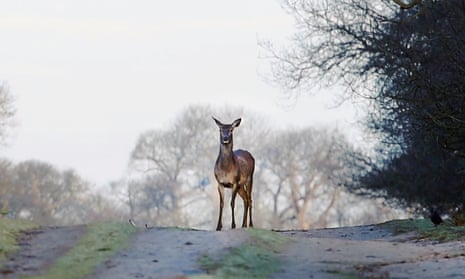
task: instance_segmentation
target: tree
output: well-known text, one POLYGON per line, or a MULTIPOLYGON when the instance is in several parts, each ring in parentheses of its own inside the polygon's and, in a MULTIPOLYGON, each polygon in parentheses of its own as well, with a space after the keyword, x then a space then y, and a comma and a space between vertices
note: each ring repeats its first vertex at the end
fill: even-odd
POLYGON ((359 187, 383 190, 402 204, 411 205, 420 210, 425 207, 431 210, 435 207, 451 210, 462 206, 465 193, 463 188, 465 163, 464 157, 465 123, 465 81, 463 81, 465 56, 464 46, 465 8, 462 1, 426 1, 416 9, 394 14, 398 21, 392 21, 384 27, 387 32, 381 37, 390 51, 386 54, 371 57, 368 64, 381 69, 386 78, 378 89, 379 95, 376 102, 378 112, 371 114, 371 128, 381 134, 386 142, 397 146, 391 154, 383 159, 383 167, 361 177, 359 187), (386 61, 393 61, 389 66, 385 66, 386 61))
POLYGON ((13 98, 9 91, 8 86, 4 84, 0 86, 0 143, 5 143, 6 138, 8 134, 8 129, 12 124, 12 120, 16 112, 13 104, 14 102, 13 98))
MULTIPOLYGON (((377 1, 353 1, 345 0, 313 1, 298 0, 294 1, 284 1, 283 6, 286 11, 295 17, 296 29, 291 46, 286 46, 285 50, 278 50, 269 42, 262 42, 262 45, 272 60, 271 68, 273 80, 278 85, 291 92, 307 91, 317 85, 329 86, 341 83, 346 87, 348 93, 368 93, 360 90, 373 85, 376 80, 376 69, 363 66, 373 54, 382 51, 382 46, 377 47, 376 40, 380 34, 385 33, 383 25, 390 20, 390 16, 396 11, 396 6, 390 1, 385 0, 377 1)), ((376 96, 376 92, 372 91, 372 96, 376 96)))
POLYGON ((465 121, 463 103, 464 84, 463 79, 465 54, 463 38, 465 31, 465 12, 462 0, 446 1, 425 1, 410 10, 400 10, 390 1, 367 1, 357 2, 345 0, 323 2, 303 1, 287 1, 284 6, 295 16, 298 30, 294 40, 294 47, 281 52, 276 51, 271 45, 265 45, 273 58, 272 70, 275 81, 286 89, 295 91, 319 84, 327 85, 342 84, 347 88, 345 98, 364 97, 372 103, 368 106, 373 124, 371 128, 380 130, 389 142, 402 143, 409 137, 408 133, 416 129, 431 133, 437 138, 441 145, 461 154, 465 135, 465 121))
POLYGON ((401 142, 403 147, 408 147, 415 138, 421 134, 430 136, 431 140, 464 157, 465 121, 465 82, 462 77, 465 71, 462 65, 465 61, 465 43, 462 39, 465 35, 465 8, 462 1, 428 1, 419 6, 419 10, 412 10, 394 14, 398 21, 385 25, 386 32, 381 39, 390 50, 388 54, 382 54, 371 57, 368 66, 382 69, 382 74, 386 77, 379 88, 380 95, 377 99, 378 110, 382 112, 371 117, 378 125, 371 125, 393 142, 401 142), (389 66, 385 65, 387 61, 392 62, 389 66))
POLYGON ((92 207, 92 204, 86 204, 86 198, 88 194, 89 187, 89 183, 82 179, 72 170, 61 171, 57 169, 50 164, 38 161, 30 160, 15 165, 7 161, 3 161, 0 171, 2 174, 2 197, 10 215, 14 217, 28 219, 43 225, 58 225, 73 224, 85 222, 89 211, 85 209, 92 207))
POLYGON ((463 165, 463 160, 446 152, 436 144, 425 145, 422 147, 429 147, 426 153, 425 150, 412 149, 393 158, 388 160, 379 167, 375 166, 371 171, 364 174, 355 179, 357 183, 351 185, 351 188, 371 197, 378 197, 389 196, 394 204, 404 207, 412 207, 420 213, 424 209, 432 210, 434 208, 438 208, 442 211, 453 209, 463 204, 465 193, 463 186, 465 182, 465 176, 460 169, 463 165))
POLYGON ((212 154, 215 154, 215 142, 216 136, 210 116, 211 109, 207 107, 189 107, 176 119, 167 130, 152 130, 142 133, 131 155, 131 164, 135 170, 143 174, 133 186, 138 186, 143 193, 138 201, 139 206, 144 205, 141 209, 147 212, 153 210, 159 218, 149 218, 156 222, 163 220, 170 220, 170 225, 185 225, 189 223, 182 211, 186 204, 194 202, 204 196, 203 191, 193 191, 204 188, 206 181, 210 182, 210 175, 214 161, 212 154))
MULTIPOLYGON (((392 1, 356 1, 340 0, 323 2, 297 1, 285 1, 285 8, 296 17, 298 31, 294 41, 294 47, 282 52, 276 51, 272 46, 266 45, 273 58, 273 72, 275 80, 289 91, 305 90, 316 83, 326 85, 343 84, 347 89, 342 99, 364 97, 368 102, 368 125, 381 138, 383 152, 389 152, 380 160, 386 165, 402 157, 437 161, 435 173, 420 169, 428 164, 422 162, 411 165, 417 172, 427 174, 432 182, 447 173, 439 174, 440 165, 453 163, 456 181, 461 181, 460 175, 463 163, 460 159, 450 157, 456 155, 465 156, 465 89, 464 73, 465 50, 465 6, 461 0, 445 1, 420 1, 407 10, 398 8, 392 1), (452 154, 446 155, 442 152, 427 152, 429 148, 436 150, 435 144, 450 150, 452 154)), ((439 191, 437 185, 427 191, 415 190, 416 200, 433 202, 434 199, 424 197, 439 191)), ((455 200, 454 195, 462 192, 449 188, 443 197, 447 197, 442 203, 455 200)), ((376 166, 370 165, 371 170, 383 169, 381 165, 376 166)), ((392 186, 384 184, 383 190, 392 186)), ((373 187, 364 183, 364 187, 373 187)), ((413 177, 403 176, 409 180, 413 177)))
MULTIPOLYGON (((0 144, 5 144, 8 134, 8 129, 12 124, 12 120, 16 112, 13 103, 13 99, 6 84, 0 84, 0 144)), ((11 185, 11 169, 12 163, 9 161, 4 159, 0 159, 0 210, 7 210, 9 205, 9 201, 6 197, 9 191, 8 187, 12 186, 11 185)))
POLYGON ((327 223, 329 211, 333 209, 338 202, 340 191, 337 185, 347 178, 347 169, 342 163, 342 158, 350 147, 345 138, 341 133, 335 130, 328 130, 307 128, 300 130, 278 132, 270 137, 270 141, 263 148, 260 153, 265 175, 269 182, 266 186, 266 199, 271 200, 272 212, 271 223, 273 228, 286 227, 294 227, 305 229, 323 226, 327 223))
POLYGON ((11 197, 10 191, 12 190, 13 180, 13 167, 14 167, 12 162, 6 159, 0 159, 0 209, 3 213, 1 214, 8 213, 9 209, 9 201, 11 197))

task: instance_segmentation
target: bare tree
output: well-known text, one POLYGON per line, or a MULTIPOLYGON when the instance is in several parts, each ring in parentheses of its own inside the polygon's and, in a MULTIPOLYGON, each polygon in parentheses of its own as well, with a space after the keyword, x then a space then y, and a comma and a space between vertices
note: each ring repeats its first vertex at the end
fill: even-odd
POLYGON ((16 111, 14 107, 14 101, 12 96, 9 92, 9 87, 5 84, 0 84, 0 143, 4 144, 6 139, 8 135, 8 130, 12 125, 12 120, 14 116, 16 111))
POLYGON ((165 216, 169 216, 172 225, 186 225, 190 222, 184 218, 183 209, 186 203, 192 203, 192 198, 199 198, 199 192, 202 197, 202 191, 193 191, 198 187, 202 187, 203 181, 208 180, 210 176, 205 172, 206 165, 213 165, 213 159, 209 160, 209 153, 214 154, 214 141, 213 132, 210 128, 209 115, 211 111, 209 107, 189 107, 180 115, 168 129, 147 131, 141 135, 131 155, 131 166, 142 174, 145 186, 141 188, 144 193, 146 205, 144 211, 152 207, 159 213, 163 211, 165 216))
POLYGON ((6 159, 0 159, 0 209, 2 212, 2 214, 7 214, 9 211, 9 202, 12 198, 13 172, 14 166, 12 162, 6 159))
POLYGON ((125 211, 127 214, 126 218, 135 218, 137 217, 136 213, 138 212, 137 207, 138 193, 141 191, 139 186, 133 184, 139 184, 139 181, 128 180, 127 178, 122 178, 116 181, 112 181, 108 184, 109 190, 118 203, 125 207, 125 211))
POLYGON ((303 130, 285 131, 276 134, 261 152, 263 163, 266 170, 263 174, 271 178, 266 188, 272 202, 272 213, 271 222, 273 227, 290 226, 300 228, 307 228, 318 225, 324 225, 329 211, 339 199, 337 184, 343 179, 343 174, 347 171, 341 159, 344 151, 341 146, 347 147, 344 136, 336 131, 329 131, 308 128, 303 130))
POLYGON ((9 164, 2 168, 6 175, 1 177, 4 184, 2 188, 2 196, 9 212, 10 216, 28 219, 43 225, 57 225, 72 224, 85 222, 87 215, 86 209, 88 205, 84 206, 86 197, 88 195, 89 183, 78 176, 74 171, 70 170, 61 171, 47 163, 32 160, 19 163, 18 165, 9 164))
POLYGON ((96 192, 89 192, 83 197, 83 201, 80 203, 82 208, 82 214, 83 216, 80 222, 91 223, 91 222, 112 221, 118 220, 119 221, 123 220, 128 219, 127 215, 127 211, 112 199, 109 199, 109 195, 96 192))

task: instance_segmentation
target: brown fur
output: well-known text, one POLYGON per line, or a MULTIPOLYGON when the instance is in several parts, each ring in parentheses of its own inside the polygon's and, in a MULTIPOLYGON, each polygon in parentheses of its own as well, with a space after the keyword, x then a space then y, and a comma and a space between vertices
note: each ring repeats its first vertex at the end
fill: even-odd
POLYGON ((234 213, 235 205, 235 199, 238 192, 244 203, 244 211, 242 227, 247 227, 247 213, 249 213, 249 227, 253 227, 252 214, 252 190, 255 161, 252 155, 247 150, 237 150, 233 151, 233 133, 234 128, 238 127, 241 121, 240 117, 231 124, 224 124, 213 117, 220 130, 220 148, 219 153, 214 170, 215 177, 218 183, 218 191, 220 199, 219 216, 216 230, 222 230, 222 215, 224 204, 224 188, 231 188, 232 192, 231 202, 232 222, 231 228, 235 228, 235 217, 234 213))

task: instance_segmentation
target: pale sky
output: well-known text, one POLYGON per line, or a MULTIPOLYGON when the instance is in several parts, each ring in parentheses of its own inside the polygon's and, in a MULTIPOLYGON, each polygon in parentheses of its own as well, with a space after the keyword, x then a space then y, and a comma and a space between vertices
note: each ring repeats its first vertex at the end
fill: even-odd
POLYGON ((345 129, 354 122, 354 110, 348 105, 335 109, 330 109, 332 97, 320 94, 316 96, 302 95, 294 106, 289 106, 281 91, 265 82, 262 74, 267 71, 268 62, 258 57, 263 53, 258 44, 258 39, 268 39, 278 44, 286 44, 293 33, 293 18, 282 10, 278 0, 230 1, 168 1, 88 0, 82 1, 58 0, 0 1, 0 82, 6 83, 16 100, 17 113, 14 134, 8 146, 0 148, 0 155, 16 162, 29 159, 36 159, 51 163, 60 169, 73 168, 83 177, 100 186, 124 175, 130 154, 140 134, 149 129, 165 127, 189 104, 207 104, 215 106, 241 106, 264 115, 279 126, 334 125, 345 129))

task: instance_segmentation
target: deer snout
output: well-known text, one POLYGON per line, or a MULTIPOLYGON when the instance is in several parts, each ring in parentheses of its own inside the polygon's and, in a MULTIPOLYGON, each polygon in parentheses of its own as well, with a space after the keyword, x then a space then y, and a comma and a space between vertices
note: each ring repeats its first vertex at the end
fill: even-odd
POLYGON ((228 144, 230 141, 230 137, 222 137, 222 143, 224 144, 228 144))
POLYGON ((232 138, 232 133, 228 131, 222 131, 221 136, 221 140, 222 144, 227 144, 231 142, 232 138))

